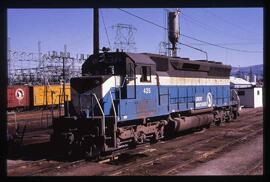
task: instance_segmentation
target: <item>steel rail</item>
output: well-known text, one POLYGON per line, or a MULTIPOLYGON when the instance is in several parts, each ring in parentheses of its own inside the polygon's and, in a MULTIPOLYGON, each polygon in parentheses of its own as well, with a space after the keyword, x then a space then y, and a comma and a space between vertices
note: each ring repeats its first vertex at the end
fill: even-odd
MULTIPOLYGON (((136 164, 132 163, 130 163, 125 166, 119 168, 115 170, 108 173, 104 173, 103 175, 110 175, 114 176, 116 175, 120 175, 126 171, 127 171, 130 169, 134 170, 135 168, 140 167, 144 165, 150 164, 154 162, 164 158, 168 158, 172 156, 172 154, 178 151, 182 151, 183 150, 178 148, 174 150, 173 150, 168 153, 161 155, 152 157, 147 160, 143 160, 143 159, 136 162, 136 164)), ((211 137, 210 137, 200 140, 194 142, 188 145, 189 149, 190 148, 193 146, 199 145, 205 143, 207 143, 218 138, 223 137, 219 135, 215 135, 211 137)), ((240 131, 247 130, 253 127, 253 126, 262 121, 252 123, 247 126, 243 126, 235 128, 232 129, 234 130, 240 131)))
POLYGON ((219 147, 203 153, 198 156, 195 158, 193 158, 181 164, 179 164, 168 169, 164 171, 160 172, 160 175, 170 175, 174 174, 182 168, 188 165, 189 165, 194 162, 199 161, 206 160, 211 157, 212 157, 218 153, 219 153, 230 147, 231 147, 237 144, 247 140, 261 133, 262 133, 263 129, 259 129, 255 131, 231 142, 226 143, 226 144, 219 147))

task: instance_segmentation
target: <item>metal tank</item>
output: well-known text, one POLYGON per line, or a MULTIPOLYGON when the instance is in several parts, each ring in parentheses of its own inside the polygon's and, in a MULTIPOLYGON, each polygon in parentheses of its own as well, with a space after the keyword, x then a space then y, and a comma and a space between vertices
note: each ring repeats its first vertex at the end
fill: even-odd
POLYGON ((176 47, 176 43, 178 42, 180 34, 179 23, 179 18, 178 16, 179 12, 177 11, 175 12, 169 12, 168 15, 168 37, 172 45, 172 56, 176 57, 177 50, 176 47))

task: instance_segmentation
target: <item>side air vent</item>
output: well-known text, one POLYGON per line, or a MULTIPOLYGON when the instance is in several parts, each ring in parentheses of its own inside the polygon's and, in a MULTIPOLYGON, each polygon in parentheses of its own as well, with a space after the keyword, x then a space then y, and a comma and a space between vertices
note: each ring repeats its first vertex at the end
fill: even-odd
POLYGON ((156 57, 151 57, 151 58, 156 64, 156 70, 159 71, 168 71, 168 58, 156 57))
POLYGON ((207 75, 212 76, 217 76, 226 77, 230 76, 230 72, 231 70, 230 68, 214 67, 210 67, 209 74, 207 75))
POLYGON ((195 70, 193 71, 198 70, 199 70, 200 66, 201 65, 196 64, 186 63, 184 63, 182 69, 185 70, 195 70))

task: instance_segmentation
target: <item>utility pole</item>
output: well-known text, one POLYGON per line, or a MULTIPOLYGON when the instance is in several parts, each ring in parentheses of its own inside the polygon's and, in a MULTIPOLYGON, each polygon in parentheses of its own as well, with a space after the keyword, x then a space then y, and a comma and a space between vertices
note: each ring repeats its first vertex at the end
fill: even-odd
POLYGON ((38 41, 38 57, 39 65, 38 66, 39 68, 42 67, 44 68, 45 64, 43 59, 42 61, 41 54, 42 56, 41 49, 41 41, 38 41))
POLYGON ((94 33, 93 37, 94 35, 93 39, 94 41, 93 43, 94 55, 98 55, 99 51, 99 10, 98 8, 94 8, 94 17, 93 15, 94 19, 94 33))
POLYGON ((253 80, 253 76, 252 67, 250 66, 249 78, 250 82, 253 80))
MULTIPOLYGON (((66 82, 65 73, 65 63, 67 59, 69 56, 69 54, 67 52, 67 47, 68 46, 64 45, 64 52, 60 52, 60 56, 58 56, 56 51, 53 51, 53 53, 51 57, 53 59, 58 58, 60 61, 62 58, 62 74, 63 72, 62 79, 62 83, 63 81, 62 86, 63 94, 64 110, 64 116, 67 116, 68 113, 67 112, 66 98, 65 89, 65 80, 66 82)), ((59 97, 59 103, 60 105, 60 101, 61 101, 59 97)), ((59 109, 59 113, 60 115, 60 111, 59 109)))
MULTIPOLYGON (((12 38, 8 37, 8 77, 12 76, 11 75, 11 55, 10 57, 11 52, 10 45, 11 47, 10 43, 11 39, 12 38)), ((10 79, 9 77, 8 81, 10 79)))
POLYGON ((240 78, 241 77, 240 66, 239 64, 238 66, 238 78, 240 78))
POLYGON ((62 58, 63 62, 63 89, 64 101, 63 99, 64 103, 64 116, 67 116, 66 100, 65 87, 65 63, 67 55, 67 47, 65 43, 64 48, 64 54, 62 58))
POLYGON ((164 29, 164 42, 161 43, 164 49, 164 52, 167 57, 169 54, 168 52, 169 48, 168 50, 169 46, 168 37, 167 31, 168 27, 168 20, 167 22, 168 18, 168 11, 169 13, 168 9, 165 9, 164 22, 164 27, 167 29, 164 29))
POLYGON ((38 59, 40 63, 41 61, 41 41, 38 41, 38 59))

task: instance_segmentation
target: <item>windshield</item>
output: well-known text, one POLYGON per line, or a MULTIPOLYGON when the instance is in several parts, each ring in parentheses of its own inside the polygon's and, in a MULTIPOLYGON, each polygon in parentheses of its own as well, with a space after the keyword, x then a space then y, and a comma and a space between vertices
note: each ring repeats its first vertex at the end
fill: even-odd
POLYGON ((88 70, 89 70, 87 74, 91 76, 104 75, 121 75, 124 70, 122 68, 121 70, 121 65, 118 63, 108 63, 100 62, 98 63, 92 64, 90 65, 88 70))
POLYGON ((113 75, 115 74, 114 69, 115 66, 114 65, 110 65, 103 63, 96 63, 98 64, 94 64, 92 70, 91 68, 90 74, 94 76, 95 75, 113 75))

